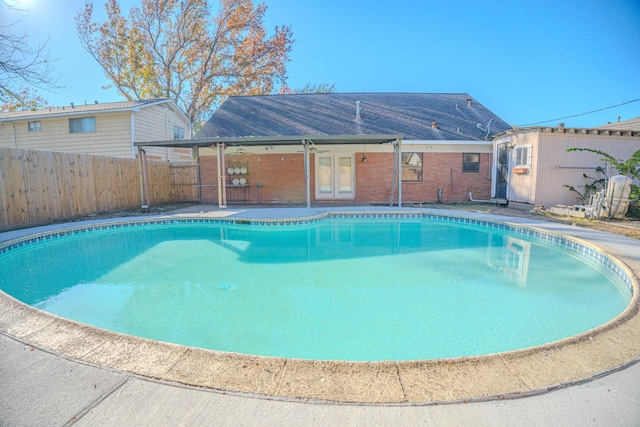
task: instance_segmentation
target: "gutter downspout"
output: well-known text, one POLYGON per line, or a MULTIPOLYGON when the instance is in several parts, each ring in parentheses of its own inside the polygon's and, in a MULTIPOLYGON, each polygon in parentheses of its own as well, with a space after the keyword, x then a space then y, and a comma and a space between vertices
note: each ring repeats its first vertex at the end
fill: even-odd
POLYGON ((138 147, 138 154, 137 161, 138 159, 139 178, 139 182, 140 202, 141 206, 144 206, 145 202, 144 201, 145 197, 144 196, 144 176, 142 160, 143 155, 142 152, 143 151, 142 147, 138 147))
POLYGON ((150 199, 149 194, 148 174, 147 167, 147 160, 146 153, 144 149, 140 149, 142 161, 143 178, 144 184, 144 192, 145 198, 144 203, 142 207, 143 212, 149 212, 150 199))

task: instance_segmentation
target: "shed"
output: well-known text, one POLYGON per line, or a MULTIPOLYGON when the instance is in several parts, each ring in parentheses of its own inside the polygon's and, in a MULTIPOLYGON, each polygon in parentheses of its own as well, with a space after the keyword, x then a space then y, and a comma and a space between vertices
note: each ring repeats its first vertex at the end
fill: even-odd
POLYGON ((572 186, 580 191, 592 178, 596 179, 602 177, 596 169, 602 168, 608 178, 618 173, 596 153, 588 152, 566 152, 570 148, 584 148, 600 150, 620 160, 629 159, 640 147, 640 131, 634 130, 592 128, 567 128, 561 125, 554 127, 538 127, 510 130, 493 137, 494 163, 494 172, 492 182, 492 201, 518 208, 529 209, 540 207, 548 208, 558 205, 578 205, 577 195, 567 187, 572 186))

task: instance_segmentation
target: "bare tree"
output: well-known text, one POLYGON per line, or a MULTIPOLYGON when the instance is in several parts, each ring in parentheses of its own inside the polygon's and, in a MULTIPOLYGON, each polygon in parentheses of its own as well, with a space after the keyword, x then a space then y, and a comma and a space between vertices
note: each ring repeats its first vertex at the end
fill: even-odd
MULTIPOLYGON (((36 89, 52 90, 63 88, 59 83, 59 77, 53 73, 52 61, 46 48, 48 40, 35 46, 31 46, 26 32, 16 35, 11 30, 19 21, 5 23, 0 21, 0 101, 2 110, 11 110, 37 107, 46 104, 45 100, 36 93, 36 89)), ((22 17, 27 12, 6 0, 2 0, 0 7, 8 9, 2 14, 3 18, 12 10, 22 17)))
POLYGON ((311 94, 336 93, 336 83, 321 82, 323 83, 312 83, 308 82, 301 88, 290 89, 287 85, 283 85, 280 89, 279 94, 311 94))

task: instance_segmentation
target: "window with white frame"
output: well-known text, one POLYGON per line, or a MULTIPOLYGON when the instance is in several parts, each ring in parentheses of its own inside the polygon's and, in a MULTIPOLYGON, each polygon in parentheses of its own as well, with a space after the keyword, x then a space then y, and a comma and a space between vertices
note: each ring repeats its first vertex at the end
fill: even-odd
POLYGON ((402 182, 418 182, 422 181, 423 171, 423 158, 422 153, 412 152, 403 152, 402 155, 402 182))
POLYGON ((41 122, 39 121, 32 121, 28 122, 28 131, 31 132, 37 132, 41 131, 41 122))
POLYGON ((521 146, 514 148, 513 153, 513 166, 518 167, 531 166, 532 148, 530 144, 525 146, 521 146))
POLYGON ((95 132, 96 130, 95 117, 84 117, 82 118, 75 118, 69 119, 69 129, 70 133, 82 133, 95 132))
POLYGON ((173 139, 176 140, 183 140, 184 138, 184 130, 183 128, 178 126, 174 126, 173 129, 173 135, 174 133, 173 139))

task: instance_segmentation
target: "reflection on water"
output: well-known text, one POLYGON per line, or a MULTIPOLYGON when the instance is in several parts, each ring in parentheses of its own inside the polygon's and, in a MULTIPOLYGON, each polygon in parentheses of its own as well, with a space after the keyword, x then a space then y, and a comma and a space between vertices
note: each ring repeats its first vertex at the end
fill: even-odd
POLYGON ((523 287, 527 285, 527 279, 529 267, 529 261, 531 250, 531 243, 511 236, 497 235, 489 233, 488 239, 487 264, 491 268, 501 272, 509 280, 523 287))

